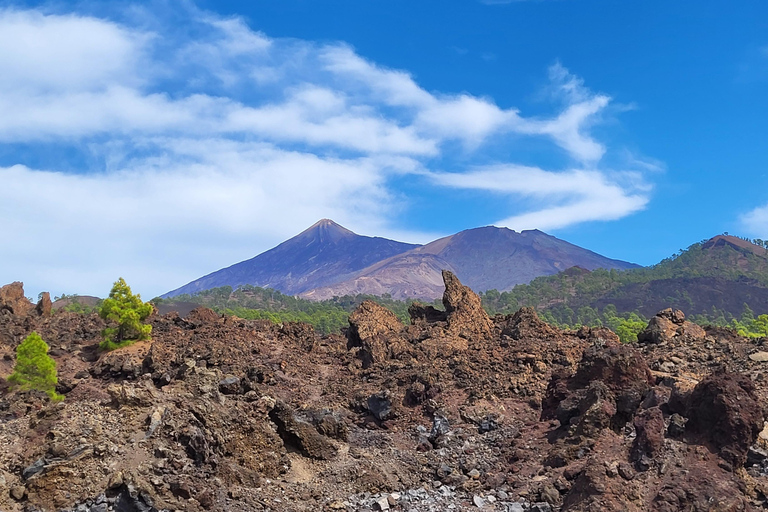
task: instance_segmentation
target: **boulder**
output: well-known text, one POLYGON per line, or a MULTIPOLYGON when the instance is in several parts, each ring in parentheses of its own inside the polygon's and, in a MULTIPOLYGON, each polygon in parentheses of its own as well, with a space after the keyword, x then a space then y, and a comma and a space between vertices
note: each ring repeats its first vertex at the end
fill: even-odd
POLYGON ((702 327, 685 320, 685 314, 681 311, 668 308, 659 312, 649 321, 648 325, 643 331, 638 334, 638 342, 642 344, 663 344, 677 338, 685 339, 687 341, 695 341, 702 340, 706 335, 705 331, 702 327))
POLYGON ((690 397, 688 404, 686 431, 699 435, 719 450, 721 457, 736 467, 744 464, 749 447, 755 442, 764 425, 764 413, 762 405, 757 396, 754 383, 746 375, 724 371, 720 371, 709 376, 696 385, 690 397))
POLYGON ((0 288, 0 310, 6 309, 15 315, 23 316, 28 314, 35 306, 24 296, 23 282, 14 282, 0 288))
POLYGON ((315 426, 299 417, 291 407, 281 401, 277 401, 274 408, 269 413, 269 417, 276 425, 278 434, 287 446, 292 446, 298 449, 306 456, 316 459, 329 460, 335 457, 337 451, 333 444, 325 437, 319 433, 315 426))

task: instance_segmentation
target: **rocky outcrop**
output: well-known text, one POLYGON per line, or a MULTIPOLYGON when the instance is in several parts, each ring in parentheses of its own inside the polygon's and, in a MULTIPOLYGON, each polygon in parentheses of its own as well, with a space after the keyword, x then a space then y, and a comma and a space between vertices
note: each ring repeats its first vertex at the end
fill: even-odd
POLYGON ((678 335, 665 344, 620 345, 614 334, 600 327, 563 331, 546 324, 530 309, 488 320, 472 293, 447 274, 447 313, 420 304, 411 308, 414 323, 405 326, 380 306, 369 302, 354 313, 347 333, 319 336, 306 324, 246 320, 201 310, 188 321, 174 314, 150 317, 153 338, 106 354, 97 350, 104 324, 96 315, 58 311, 52 316, 0 314, 0 509, 9 512, 37 511, 180 510, 221 512, 231 510, 465 510, 503 511, 682 510, 755 510, 768 507, 768 455, 755 432, 764 425, 761 405, 768 400, 764 361, 750 359, 760 344, 731 332, 711 330, 703 342, 691 344, 678 335), (33 329, 50 343, 65 401, 53 405, 44 393, 15 390, 1 384, 12 370, 16 345, 33 329), (730 371, 711 374, 720 365, 730 371))
POLYGON ((408 344, 404 339, 401 333, 404 326, 393 312, 372 301, 366 300, 349 316, 349 323, 350 327, 347 332, 348 346, 360 346, 358 354, 365 368, 391 358, 397 358, 408 350, 408 344))
POLYGON ((707 335, 702 327, 685 320, 685 314, 681 311, 668 308, 659 312, 650 320, 648 325, 642 332, 638 334, 638 342, 650 344, 664 344, 678 338, 688 341, 698 341, 703 339, 707 335))
POLYGON ((402 330, 404 326, 394 313, 373 301, 365 299, 349 317, 349 325, 348 336, 350 343, 354 346, 360 346, 363 341, 380 334, 387 335, 398 333, 402 330))
POLYGON ((52 312, 52 304, 49 292, 42 292, 40 299, 36 306, 36 313, 40 316, 50 317, 52 312))
POLYGON ((442 275, 445 286, 445 290, 442 301, 447 314, 448 332, 469 339, 478 339, 489 338, 493 330, 492 323, 482 306, 480 298, 469 287, 462 285, 458 278, 451 272, 443 269, 442 275))
POLYGON ((14 282, 0 288, 0 310, 7 310, 14 315, 23 316, 29 313, 35 306, 24 296, 23 282, 14 282))

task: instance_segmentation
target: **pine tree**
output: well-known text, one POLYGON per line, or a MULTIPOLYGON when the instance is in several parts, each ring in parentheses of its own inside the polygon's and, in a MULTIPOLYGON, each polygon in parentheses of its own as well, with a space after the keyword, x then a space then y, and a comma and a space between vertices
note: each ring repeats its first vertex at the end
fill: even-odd
POLYGON ((58 382, 55 362, 48 354, 49 347, 36 332, 31 332, 16 349, 16 363, 13 373, 8 377, 8 381, 22 390, 37 390, 45 392, 54 401, 64 400, 63 396, 56 393, 55 388, 58 382))
POLYGON ((113 350, 127 345, 139 340, 148 339, 151 332, 151 325, 141 324, 152 312, 152 305, 141 301, 140 295, 134 295, 123 278, 119 278, 114 284, 108 298, 103 301, 99 311, 100 317, 118 326, 108 326, 103 332, 104 340, 99 346, 105 350, 113 350))

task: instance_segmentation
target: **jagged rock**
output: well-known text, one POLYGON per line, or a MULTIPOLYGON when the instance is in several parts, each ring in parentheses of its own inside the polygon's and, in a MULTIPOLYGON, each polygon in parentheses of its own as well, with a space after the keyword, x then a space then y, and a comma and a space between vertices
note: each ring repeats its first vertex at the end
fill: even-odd
POLYGON ((329 460, 335 457, 337 451, 333 444, 320 434, 313 425, 299 418, 291 407, 279 400, 268 414, 277 427, 278 434, 286 445, 293 446, 309 457, 322 460, 329 460))
POLYGON ((685 431, 685 426, 688 420, 677 413, 673 413, 670 417, 669 422, 667 429, 667 433, 670 437, 677 438, 681 437, 685 431))
POLYGON ((481 339, 490 337, 492 332, 492 322, 482 307, 480 298, 469 287, 462 285, 458 278, 451 272, 443 269, 442 274, 445 285, 445 291, 442 299, 447 315, 448 331, 459 336, 474 339, 481 339))
POLYGON ((352 347, 357 346, 361 347, 359 354, 365 368, 384 361, 392 357, 397 357, 407 350, 407 344, 399 335, 404 326, 393 312, 372 301, 366 299, 349 317, 349 323, 350 327, 347 332, 348 346, 352 347))
POLYGON ((687 415, 689 420, 685 427, 687 431, 701 435, 720 450, 720 455, 735 467, 743 465, 749 448, 755 441, 764 424, 764 413, 762 405, 756 395, 754 383, 745 375, 721 371, 702 380, 694 389, 690 397, 687 415))
POLYGON ((380 305, 370 300, 365 300, 349 316, 349 323, 348 338, 351 346, 360 346, 364 340, 380 334, 391 334, 400 332, 404 326, 394 313, 380 305))
POLYGON ((502 329, 501 334, 509 336, 514 339, 518 340, 524 337, 534 337, 543 338, 554 334, 555 330, 539 318, 534 309, 530 307, 523 307, 515 313, 504 318, 501 324, 502 329))
POLYGON ((36 311, 39 316, 50 317, 52 309, 52 304, 49 292, 42 292, 41 297, 36 306, 36 311))
POLYGON ((640 351, 625 345, 607 342, 603 345, 594 345, 586 350, 574 375, 555 373, 550 381, 545 398, 542 404, 542 417, 547 418, 557 418, 562 425, 567 425, 573 417, 580 416, 590 409, 592 416, 590 423, 585 426, 604 427, 601 414, 611 414, 611 428, 618 429, 631 419, 654 381, 649 369, 640 351))
POLYGON ((24 296, 23 282, 14 282, 0 287, 0 310, 4 309, 10 311, 13 315, 23 316, 29 313, 34 308, 33 304, 24 296))
POLYGON ((370 396, 367 400, 367 407, 370 413, 377 419, 381 421, 387 420, 392 414, 392 403, 390 395, 388 392, 384 391, 370 396))

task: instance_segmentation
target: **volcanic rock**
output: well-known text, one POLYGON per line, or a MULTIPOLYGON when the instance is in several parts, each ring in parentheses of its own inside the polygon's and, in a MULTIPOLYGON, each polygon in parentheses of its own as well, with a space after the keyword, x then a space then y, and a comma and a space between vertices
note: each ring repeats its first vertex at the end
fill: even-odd
POLYGON ((5 309, 18 316, 23 316, 29 313, 34 308, 33 304, 24 296, 23 282, 14 282, 0 288, 0 310, 5 309))
POLYGON ((50 317, 52 309, 52 304, 49 292, 42 292, 40 299, 37 304, 36 307, 37 314, 41 316, 50 317))
POLYGON ((719 450, 721 456, 735 467, 744 463, 748 449, 754 443, 763 427, 764 419, 763 406, 756 395, 755 385, 749 378, 741 374, 721 371, 706 378, 695 387, 690 397, 688 411, 686 415, 689 419, 686 430, 700 435, 719 450))
POLYGON ((462 337, 474 339, 481 339, 490 337, 492 332, 492 323, 482 306, 480 298, 469 288, 463 285, 453 273, 447 270, 443 270, 442 275, 445 285, 445 291, 442 299, 447 315, 448 331, 462 337))
POLYGON ((660 344, 667 343, 673 339, 679 337, 691 341, 698 341, 703 339, 707 335, 702 327, 685 320, 685 316, 683 312, 675 309, 668 308, 659 312, 650 320, 648 325, 643 331, 638 334, 638 343, 660 344))

